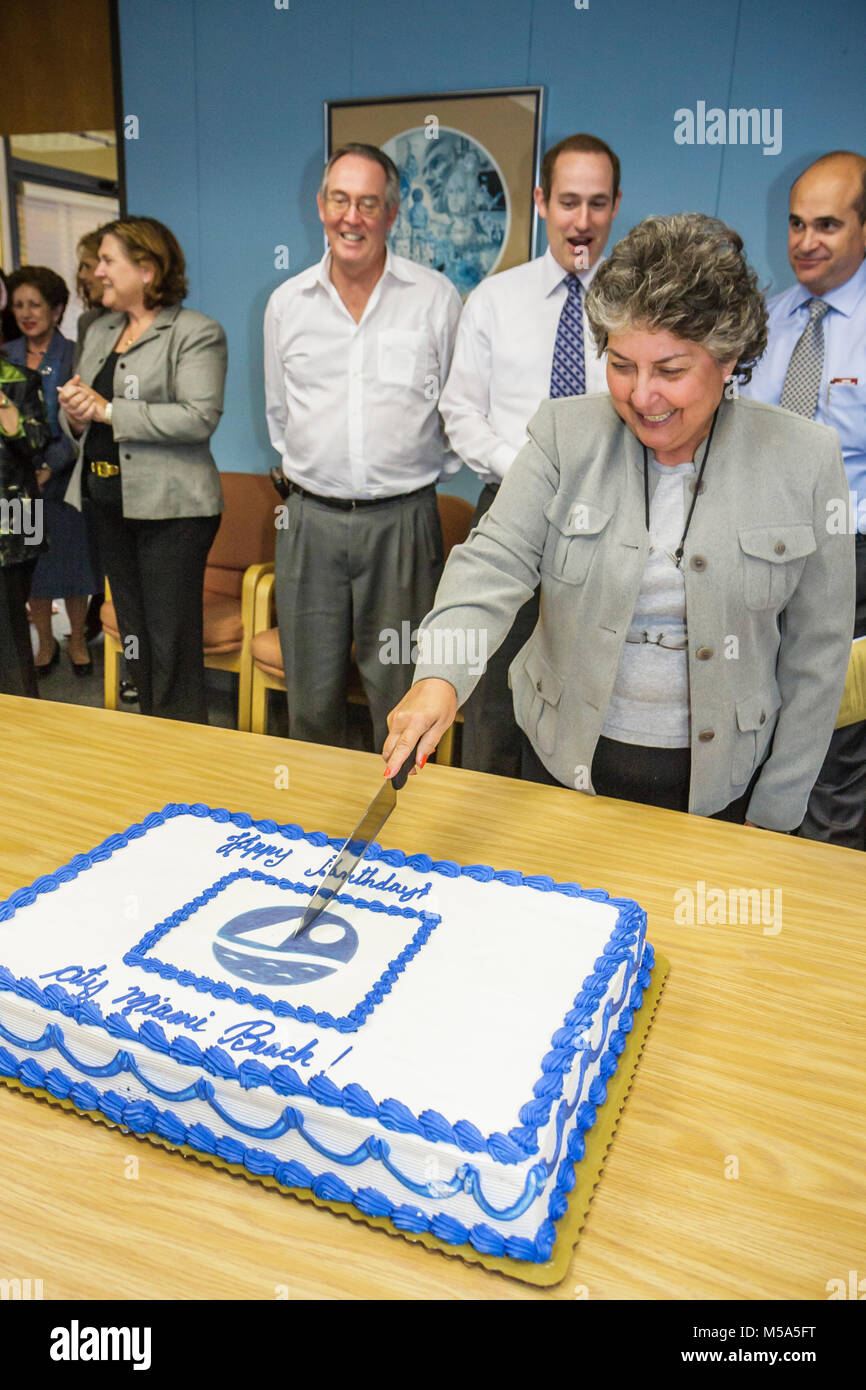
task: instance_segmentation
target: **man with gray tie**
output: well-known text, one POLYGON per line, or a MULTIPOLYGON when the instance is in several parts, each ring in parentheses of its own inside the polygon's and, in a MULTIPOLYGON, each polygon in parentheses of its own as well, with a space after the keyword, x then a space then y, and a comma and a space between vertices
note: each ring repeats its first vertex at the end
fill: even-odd
MULTIPOLYGON (((866 258, 866 157, 849 151, 835 151, 819 158, 799 176, 791 187, 787 253, 798 284, 769 301, 769 347, 741 394, 781 407, 835 428, 840 439, 850 492, 827 520, 828 527, 856 530, 856 605, 854 638, 866 638, 866 258)), ((799 835, 866 850, 866 721, 835 730, 799 835)))
MULTIPOLYGON (((484 482, 473 522, 476 526, 493 502, 504 475, 527 439, 526 427, 543 399, 607 390, 604 363, 598 359, 582 304, 600 262, 621 200, 619 159, 606 143, 591 134, 574 134, 554 145, 543 157, 540 186, 534 192, 536 206, 547 227, 548 249, 542 257, 485 279, 469 297, 459 325, 453 363, 439 406, 452 447, 484 482)), ((463 766, 513 778, 521 775, 521 737, 516 725, 507 679, 508 667, 531 634, 538 620, 538 598, 535 594, 518 612, 511 630, 464 708, 463 766)))

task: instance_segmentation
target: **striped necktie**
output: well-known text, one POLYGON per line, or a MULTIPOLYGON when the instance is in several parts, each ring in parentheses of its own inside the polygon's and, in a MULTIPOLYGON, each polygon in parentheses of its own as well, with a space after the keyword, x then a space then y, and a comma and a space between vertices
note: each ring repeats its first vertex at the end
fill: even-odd
POLYGON ((812 298, 809 302, 809 321, 793 350, 785 378, 780 403, 781 407, 810 419, 814 416, 818 402, 824 357, 824 340, 823 319, 830 307, 822 298, 812 298))
POLYGON ((554 348, 551 376, 550 397, 556 398, 584 394, 586 389, 585 378, 583 323, 582 306, 582 287, 579 279, 574 273, 566 276, 567 296, 560 316, 554 348))

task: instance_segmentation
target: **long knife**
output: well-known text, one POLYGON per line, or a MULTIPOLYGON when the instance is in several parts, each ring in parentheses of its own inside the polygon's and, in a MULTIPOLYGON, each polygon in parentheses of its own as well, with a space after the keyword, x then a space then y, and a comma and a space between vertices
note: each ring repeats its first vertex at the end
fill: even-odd
POLYGON ((343 887, 370 844, 378 834, 396 805, 397 793, 404 786, 417 754, 417 745, 393 777, 385 782, 344 844, 326 877, 313 897, 299 924, 287 939, 291 939, 307 929, 327 904, 343 887))

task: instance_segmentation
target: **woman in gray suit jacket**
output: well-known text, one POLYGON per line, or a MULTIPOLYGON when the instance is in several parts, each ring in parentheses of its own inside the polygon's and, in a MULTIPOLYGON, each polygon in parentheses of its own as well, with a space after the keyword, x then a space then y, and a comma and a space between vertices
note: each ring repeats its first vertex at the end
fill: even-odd
POLYGON ((103 312, 88 328, 76 374, 59 394, 69 427, 79 438, 79 451, 65 499, 77 508, 88 499, 102 559, 111 588, 127 666, 143 713, 196 722, 207 722, 202 645, 202 592, 206 559, 219 524, 223 493, 209 444, 222 412, 227 356, 225 334, 217 322, 180 305, 187 292, 184 254, 170 230, 153 218, 131 217, 101 227, 100 253, 95 275, 103 285, 103 312))
POLYGON ((834 727, 850 651, 854 606, 853 538, 832 523, 848 490, 835 431, 776 408, 737 398, 736 379, 746 380, 766 345, 766 308, 738 235, 715 218, 682 214, 644 221, 613 249, 587 293, 586 310, 600 353, 606 349, 609 393, 544 402, 529 426, 529 441, 509 471, 493 506, 466 543, 452 551, 430 613, 419 631, 415 685, 390 717, 384 753, 391 774, 417 744, 416 764, 422 764, 479 678, 482 658, 499 646, 517 610, 540 583, 540 623, 509 669, 516 719, 525 736, 524 775, 582 790, 785 831, 798 827, 834 727))

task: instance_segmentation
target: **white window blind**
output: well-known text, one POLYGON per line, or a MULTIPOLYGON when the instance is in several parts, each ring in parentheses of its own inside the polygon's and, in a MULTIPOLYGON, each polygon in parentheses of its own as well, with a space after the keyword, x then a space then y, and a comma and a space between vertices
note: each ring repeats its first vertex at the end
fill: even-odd
POLYGON ((78 320, 82 309, 75 290, 77 263, 76 249, 79 238, 102 224, 119 216, 119 205, 115 199, 93 195, 80 191, 27 182, 18 185, 17 208, 21 264, 48 266, 64 278, 70 290, 69 304, 60 325, 61 331, 68 338, 75 340, 78 320))

